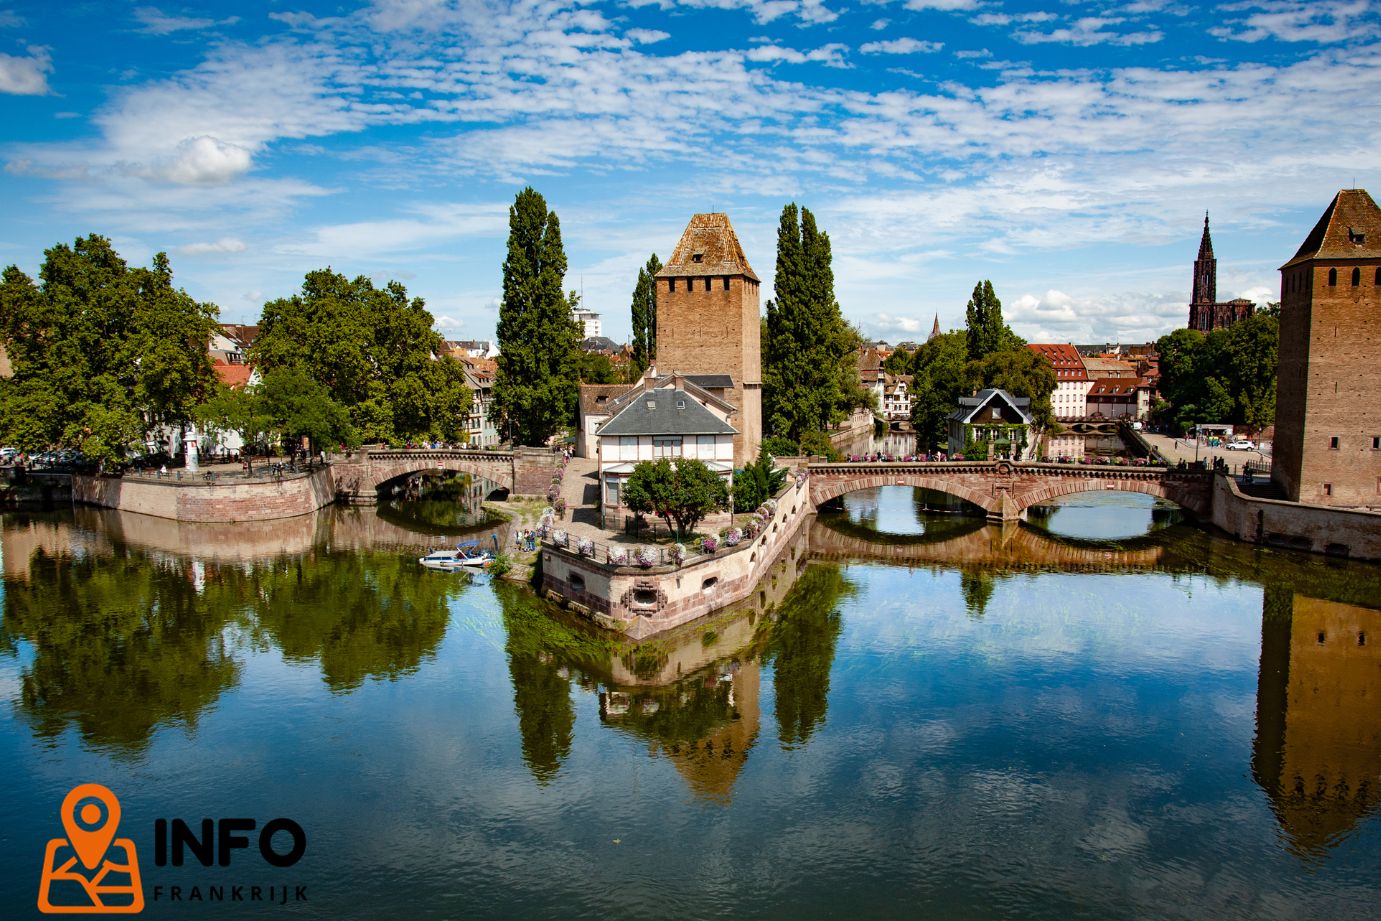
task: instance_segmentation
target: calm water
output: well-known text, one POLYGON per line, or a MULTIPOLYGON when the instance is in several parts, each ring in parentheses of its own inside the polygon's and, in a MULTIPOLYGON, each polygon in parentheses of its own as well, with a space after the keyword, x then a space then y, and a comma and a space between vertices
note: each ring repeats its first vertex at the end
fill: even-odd
POLYGON ((1016 529, 923 511, 910 489, 858 492, 816 522, 747 610, 632 648, 554 617, 521 588, 420 570, 412 560, 437 527, 436 516, 349 509, 259 528, 195 527, 91 511, 3 518, 4 590, 0 645, 0 900, 9 918, 32 915, 46 839, 62 835, 58 805, 77 782, 103 782, 122 799, 121 833, 137 845, 150 916, 417 918, 1375 918, 1381 905, 1381 654, 1381 568, 1243 547, 1188 528, 1137 494, 1076 496, 1016 529), (225 867, 153 865, 155 818, 292 817, 310 838, 305 858, 287 870, 268 867, 251 846, 225 867), (308 901, 284 906, 166 902, 168 886, 306 885, 308 901))

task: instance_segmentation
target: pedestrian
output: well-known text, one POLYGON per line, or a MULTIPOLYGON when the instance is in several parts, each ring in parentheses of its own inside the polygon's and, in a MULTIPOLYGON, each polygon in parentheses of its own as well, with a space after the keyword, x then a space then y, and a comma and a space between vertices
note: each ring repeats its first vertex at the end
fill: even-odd
POLYGON ((159 474, 160 479, 167 476, 167 469, 166 464, 162 464, 164 465, 160 465, 159 474))

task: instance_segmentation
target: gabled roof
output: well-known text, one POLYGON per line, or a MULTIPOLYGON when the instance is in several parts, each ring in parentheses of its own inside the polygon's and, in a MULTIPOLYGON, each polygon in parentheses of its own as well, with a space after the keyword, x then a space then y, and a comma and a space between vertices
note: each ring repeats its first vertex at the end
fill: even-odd
POLYGON ((1285 269, 1305 261, 1316 259, 1336 260, 1381 257, 1381 211, 1368 193, 1362 189, 1349 189, 1339 191, 1292 259, 1280 268, 1285 269))
POLYGON ((234 324, 224 323, 219 325, 223 334, 240 345, 247 348, 252 346, 259 332, 259 325, 234 324))
POLYGON ((970 422, 975 414, 995 400, 1001 400, 1020 415, 1026 424, 1031 424, 1034 420, 1029 411, 1030 399, 1025 397, 1015 397, 1003 389, 997 388, 987 388, 970 397, 961 396, 958 400, 959 407, 949 418, 965 423, 970 422))
POLYGON ((225 385, 234 389, 242 389, 246 387, 253 372, 252 366, 242 363, 230 364, 218 359, 213 362, 214 370, 218 377, 225 385))
POLYGON ((601 352, 611 354, 621 351, 622 346, 605 336, 594 336, 582 339, 578 346, 580 350, 589 353, 601 352))
POLYGON ((657 274, 658 279, 670 277, 743 275, 755 281, 759 280, 749 264, 726 213, 701 213, 693 216, 667 263, 657 274))
POLYGON ((631 390, 633 385, 625 384, 581 384, 579 388, 579 403, 582 416, 608 414, 615 399, 631 390))
POLYGON ((669 386, 642 391, 635 399, 625 401, 623 407, 598 431, 600 436, 723 434, 732 435, 738 431, 708 409, 701 400, 684 389, 669 386))
POLYGON ((611 397, 609 404, 611 411, 615 412, 647 390, 674 386, 686 390, 703 403, 715 406, 727 413, 736 412, 737 406, 714 395, 695 383, 694 376, 677 373, 658 375, 650 384, 646 376, 631 388, 616 397, 611 397))
POLYGON ((1084 360, 1073 344, 1034 344, 1028 344, 1027 348, 1048 360, 1054 369, 1058 381, 1087 381, 1089 377, 1084 360))

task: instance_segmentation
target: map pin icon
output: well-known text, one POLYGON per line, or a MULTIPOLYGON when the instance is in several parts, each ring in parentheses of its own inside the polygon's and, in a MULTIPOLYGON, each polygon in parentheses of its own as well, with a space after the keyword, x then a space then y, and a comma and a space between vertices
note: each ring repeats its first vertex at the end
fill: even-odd
POLYGON ((99 784, 88 783, 75 786, 63 801, 61 818, 69 839, 81 862, 89 870, 94 870, 100 863, 116 834, 121 814, 120 804, 114 794, 107 788, 99 784), (94 803, 89 802, 77 809, 82 800, 98 800, 105 808, 105 822, 90 830, 83 827, 96 825, 101 819, 101 809, 94 803))

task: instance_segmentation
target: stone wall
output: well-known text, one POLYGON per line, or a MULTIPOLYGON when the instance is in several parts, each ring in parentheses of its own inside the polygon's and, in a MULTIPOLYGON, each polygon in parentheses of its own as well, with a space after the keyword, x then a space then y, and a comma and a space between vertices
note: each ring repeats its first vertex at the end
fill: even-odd
POLYGON ((335 492, 330 467, 307 473, 286 475, 280 480, 184 480, 132 477, 73 476, 73 502, 181 521, 210 522, 264 521, 305 515, 335 501, 335 492))
POLYGON ((1231 477, 1215 476, 1211 521, 1214 526, 1241 540, 1258 543, 1366 560, 1381 560, 1381 513, 1339 509, 1244 496, 1231 477))
POLYGON ((587 614, 606 627, 617 629, 634 638, 642 638, 678 626, 749 597, 759 586, 759 582, 783 553, 803 552, 793 543, 814 511, 809 496, 808 479, 799 485, 793 481, 777 499, 779 509, 762 533, 753 540, 705 557, 695 557, 682 567, 641 570, 634 566, 613 567, 566 550, 544 547, 542 553, 543 590, 550 598, 570 603, 573 608, 587 614))

